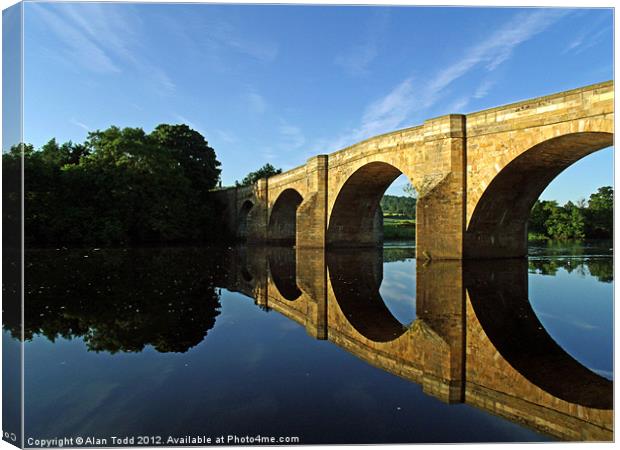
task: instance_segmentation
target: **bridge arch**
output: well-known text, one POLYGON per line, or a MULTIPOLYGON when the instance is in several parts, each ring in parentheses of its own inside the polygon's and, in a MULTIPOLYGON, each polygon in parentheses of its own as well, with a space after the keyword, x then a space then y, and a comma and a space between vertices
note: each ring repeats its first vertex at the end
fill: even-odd
POLYGON ((248 235, 248 226, 250 213, 254 206, 253 202, 249 200, 245 200, 242 204, 238 214, 237 221, 237 236, 239 239, 246 240, 248 235))
POLYGON ((570 132, 558 135, 557 131, 551 136, 541 139, 522 150, 508 151, 495 166, 503 168, 494 173, 476 203, 466 228, 464 245, 467 258, 521 257, 527 255, 527 225, 532 207, 546 187, 564 170, 582 158, 594 152, 613 145, 612 123, 607 127, 594 131, 570 132))
POLYGON ((403 172, 392 164, 381 161, 367 162, 350 174, 339 190, 329 216, 327 234, 327 245, 331 247, 365 247, 381 245, 383 240, 383 216, 380 206, 380 202, 386 190, 403 172))
POLYGON ((288 188, 281 192, 271 209, 269 217, 268 231, 269 241, 283 245, 296 245, 297 223, 297 210, 299 206, 303 201, 302 195, 296 190, 292 188, 288 188))

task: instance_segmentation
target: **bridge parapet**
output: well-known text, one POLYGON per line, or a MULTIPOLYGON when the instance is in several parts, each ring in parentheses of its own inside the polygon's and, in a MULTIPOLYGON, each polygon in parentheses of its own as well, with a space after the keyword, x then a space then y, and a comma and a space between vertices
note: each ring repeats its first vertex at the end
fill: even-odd
POLYGON ((613 113, 614 91, 614 81, 608 81, 554 94, 518 102, 481 111, 467 114, 467 136, 472 137, 531 128, 595 116, 605 116, 613 113))

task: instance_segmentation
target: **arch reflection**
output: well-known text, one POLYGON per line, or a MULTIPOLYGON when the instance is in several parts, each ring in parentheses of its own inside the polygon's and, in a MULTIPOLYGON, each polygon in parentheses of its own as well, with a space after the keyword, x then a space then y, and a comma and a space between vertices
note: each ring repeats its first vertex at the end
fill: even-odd
POLYGON ((327 253, 327 263, 329 271, 331 285, 338 305, 352 326, 362 335, 368 339, 377 342, 387 342, 395 339, 404 334, 407 328, 396 319, 384 302, 379 291, 383 278, 383 248, 366 248, 365 249, 332 251, 327 253))
MULTIPOLYGON (((314 251, 311 255, 297 248, 295 261, 301 294, 292 310, 270 295, 269 306, 305 326, 309 334, 320 339, 327 339, 370 364, 421 385, 425 392, 446 402, 464 402, 562 439, 577 440, 610 440, 613 435, 613 383, 591 371, 574 359, 551 338, 535 315, 528 300, 528 265, 527 260, 495 262, 437 262, 416 266, 416 321, 404 328, 389 311, 379 293, 383 272, 381 249, 314 251)), ((265 274, 266 291, 271 291, 268 278, 265 274)))
POLYGON ((528 297, 528 260, 522 259, 497 262, 482 261, 466 264, 465 275, 466 285, 472 307, 476 317, 489 340, 506 361, 528 380, 549 394, 571 403, 599 409, 611 409, 613 405, 613 383, 585 367, 559 346, 547 332, 533 310, 528 297))
POLYGON ((278 291, 284 299, 291 301, 297 300, 302 293, 297 284, 297 270, 296 253, 294 247, 273 247, 268 250, 269 267, 271 278, 278 291))

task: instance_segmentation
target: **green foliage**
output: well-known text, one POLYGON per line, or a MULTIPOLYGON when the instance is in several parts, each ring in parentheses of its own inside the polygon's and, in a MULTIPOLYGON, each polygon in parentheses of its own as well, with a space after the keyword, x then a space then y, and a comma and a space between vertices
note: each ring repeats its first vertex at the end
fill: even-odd
MULTIPOLYGON (((82 244, 131 244, 153 242, 171 242, 203 240, 218 232, 215 207, 208 201, 207 194, 218 182, 220 171, 214 152, 201 135, 185 125, 160 125, 149 135, 139 128, 121 128, 113 126, 105 130, 91 132, 83 144, 66 143, 59 145, 54 138, 37 151, 30 146, 24 146, 25 200, 25 235, 27 243, 41 245, 82 244)), ((10 174, 18 170, 20 154, 17 148, 3 155, 3 168, 10 174)))
POLYGON ((549 219, 552 209, 558 207, 557 202, 543 201, 538 200, 535 203, 531 211, 528 226, 529 233, 539 235, 546 236, 546 221, 549 219))
POLYGON ((559 206, 556 201, 537 201, 533 206, 528 224, 529 237, 557 239, 561 240, 572 239, 597 238, 611 238, 613 233, 613 188, 606 186, 598 189, 596 193, 591 195, 587 205, 582 201, 575 204, 569 201, 563 206, 559 206))
POLYGON ((397 214, 385 214, 383 220, 383 236, 385 240, 406 240, 411 241, 415 240, 415 231, 416 223, 414 219, 410 219, 404 216, 397 214))
POLYGON ((193 188, 200 193, 205 193, 214 188, 219 178, 221 171, 213 148, 209 147, 207 142, 201 134, 191 129, 186 125, 173 125, 161 124, 155 128, 151 135, 159 147, 163 148, 169 151, 175 161, 181 164, 184 175, 191 183, 193 188))
POLYGON ((21 191, 22 169, 22 152, 32 152, 32 146, 22 145, 17 145, 10 148, 10 150, 2 155, 2 198, 3 244, 5 248, 21 249, 21 218, 22 214, 21 207, 21 201, 22 195, 21 191))
POLYGON ((280 168, 277 169, 273 166, 271 164, 267 163, 259 169, 257 171, 251 172, 241 181, 240 185, 244 186, 251 185, 257 182, 258 180, 282 173, 282 169, 280 168))
POLYGON ((585 225, 583 212, 570 201, 564 207, 554 207, 550 208, 548 219, 545 222, 547 233, 551 238, 558 239, 583 239, 585 235, 584 229, 585 225))
POLYGON ((416 206, 417 199, 412 196, 402 196, 384 195, 380 203, 381 208, 383 212, 383 235, 384 239, 405 240, 415 240, 415 228, 416 206))
POLYGON ((380 203, 384 216, 397 215, 403 218, 408 218, 415 219, 416 215, 416 205, 417 199, 414 197, 384 195, 380 203))
POLYGON ((598 189, 598 191, 590 196, 586 213, 587 223, 587 233, 591 236, 604 238, 613 236, 613 188, 609 186, 605 186, 598 189))
POLYGON ((395 221, 393 222, 384 222, 383 232, 383 236, 385 240, 393 239, 396 240, 415 240, 415 222, 404 221, 402 222, 395 221))

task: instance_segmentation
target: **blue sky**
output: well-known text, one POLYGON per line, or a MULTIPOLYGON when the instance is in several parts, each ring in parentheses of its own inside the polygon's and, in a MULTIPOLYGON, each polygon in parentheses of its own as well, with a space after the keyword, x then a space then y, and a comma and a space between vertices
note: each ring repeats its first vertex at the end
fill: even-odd
MULTIPOLYGON (((613 75, 613 12, 609 9, 556 9, 384 7, 76 3, 26 3, 25 8, 25 140, 39 146, 54 136, 59 140, 84 141, 88 130, 102 129, 112 125, 142 127, 149 133, 158 123, 185 123, 205 135, 222 163, 224 184, 232 184, 268 161, 285 170, 302 164, 312 155, 330 152, 377 134, 422 123, 425 119, 449 113, 465 113, 611 79, 613 75)), ((613 154, 610 148, 590 156, 570 167, 544 192, 543 197, 565 201, 585 197, 603 184, 613 184, 613 154)), ((400 177, 388 192, 399 194, 406 180, 400 177)))

